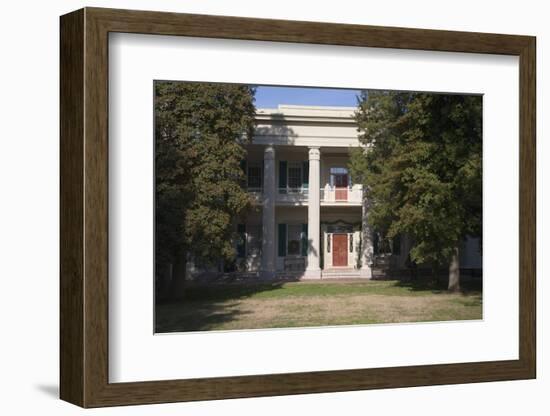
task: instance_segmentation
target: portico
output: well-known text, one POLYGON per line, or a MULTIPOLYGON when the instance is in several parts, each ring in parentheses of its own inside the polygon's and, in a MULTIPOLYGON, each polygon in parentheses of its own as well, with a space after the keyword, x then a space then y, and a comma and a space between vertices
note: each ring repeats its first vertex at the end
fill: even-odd
POLYGON ((281 106, 272 110, 258 110, 256 133, 246 163, 247 185, 257 204, 256 213, 249 213, 243 223, 238 225, 243 243, 238 251, 242 259, 243 268, 249 271, 258 271, 262 278, 271 278, 282 273, 294 273, 303 278, 318 279, 331 270, 338 269, 354 273, 354 277, 371 277, 370 264, 365 262, 370 245, 370 238, 365 238, 361 231, 363 206, 362 187, 352 183, 348 170, 349 148, 359 146, 352 108, 328 107, 281 106))

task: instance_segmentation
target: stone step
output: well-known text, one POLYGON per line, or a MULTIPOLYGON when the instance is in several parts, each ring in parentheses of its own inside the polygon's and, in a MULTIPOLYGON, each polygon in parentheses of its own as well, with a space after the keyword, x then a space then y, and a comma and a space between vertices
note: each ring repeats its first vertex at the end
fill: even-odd
POLYGON ((322 270, 322 277, 325 278, 350 278, 361 277, 361 273, 359 270, 351 269, 330 269, 326 270, 322 270))

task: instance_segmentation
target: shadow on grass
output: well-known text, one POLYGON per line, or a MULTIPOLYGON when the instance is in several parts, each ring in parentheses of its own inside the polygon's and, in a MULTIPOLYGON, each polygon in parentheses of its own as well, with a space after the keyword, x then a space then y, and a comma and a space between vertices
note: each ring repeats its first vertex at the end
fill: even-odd
MULTIPOLYGON (((395 286, 405 288, 415 292, 422 291, 429 291, 434 294, 449 293, 447 289, 448 283, 446 279, 440 279, 438 282, 428 278, 420 278, 413 280, 410 279, 406 280, 400 280, 395 283, 395 286)), ((464 295, 477 295, 481 296, 482 292, 482 278, 469 278, 467 279, 462 279, 460 283, 460 292, 464 295)))
POLYGON ((238 309, 239 301, 252 296, 256 293, 280 289, 287 281, 276 281, 274 282, 254 282, 218 283, 198 284, 190 282, 186 288, 182 300, 168 300, 157 302, 155 309, 155 333, 202 331, 211 330, 224 324, 235 320, 249 312, 238 309))
MULTIPOLYGON (((261 292, 276 290, 282 288, 284 284, 290 282, 287 280, 278 280, 276 281, 270 281, 256 282, 252 281, 246 282, 239 281, 233 282, 208 282, 202 283, 188 282, 185 288, 184 295, 180 302, 207 301, 214 301, 223 302, 229 300, 236 300, 249 297, 261 292)), ((170 300, 164 300, 157 303, 161 305, 175 302, 170 300)))
MULTIPOLYGON (((371 281, 365 281, 360 284, 339 284, 320 281, 315 284, 307 283, 285 287, 289 280, 259 281, 188 282, 182 300, 158 302, 155 307, 155 333, 161 333, 216 330, 234 328, 238 321, 258 311, 249 310, 243 300, 262 293, 258 298, 268 298, 275 302, 278 297, 286 299, 290 296, 326 296, 363 295, 408 296, 438 294, 448 294, 446 278, 436 282, 428 278, 420 278, 416 280, 402 280, 392 281, 382 284, 371 281)), ((482 280, 478 278, 466 278, 461 280, 461 291, 463 295, 449 300, 464 306, 476 307, 482 304, 482 280)))

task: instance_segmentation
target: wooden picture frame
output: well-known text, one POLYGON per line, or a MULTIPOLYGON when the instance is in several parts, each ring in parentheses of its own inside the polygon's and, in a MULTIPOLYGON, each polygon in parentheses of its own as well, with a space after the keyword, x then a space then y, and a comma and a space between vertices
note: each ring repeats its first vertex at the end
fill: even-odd
POLYGON ((60 62, 61 68, 60 111, 61 150, 60 335, 60 395, 62 399, 83 407, 93 407, 327 392, 536 378, 535 234, 536 230, 535 128, 536 122, 535 37, 507 35, 428 30, 169 13, 92 8, 86 8, 61 16, 60 62), (510 55, 519 56, 520 75, 519 142, 520 167, 519 198, 519 360, 514 360, 297 373, 122 383, 109 383, 108 374, 108 41, 109 32, 116 32, 337 45, 510 55))

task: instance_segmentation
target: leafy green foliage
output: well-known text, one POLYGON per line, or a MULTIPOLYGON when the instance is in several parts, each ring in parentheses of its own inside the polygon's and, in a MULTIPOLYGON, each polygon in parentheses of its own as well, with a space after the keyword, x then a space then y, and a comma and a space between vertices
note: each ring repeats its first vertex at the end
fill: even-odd
POLYGON ((356 117, 360 133, 360 140, 366 147, 352 151, 350 169, 356 183, 363 183, 369 203, 369 223, 386 237, 391 238, 399 234, 407 234, 414 240, 410 258, 418 263, 427 263, 437 266, 447 264, 461 241, 467 236, 481 236, 482 202, 482 97, 476 96, 377 91, 365 91, 361 94, 356 117))
POLYGON ((156 247, 157 263, 173 263, 177 258, 191 254, 195 260, 204 263, 212 263, 221 258, 229 259, 234 256, 232 220, 249 206, 251 200, 242 186, 244 175, 240 164, 246 154, 245 146, 251 139, 254 126, 254 90, 243 85, 179 82, 155 82, 155 122, 156 220, 156 247))

